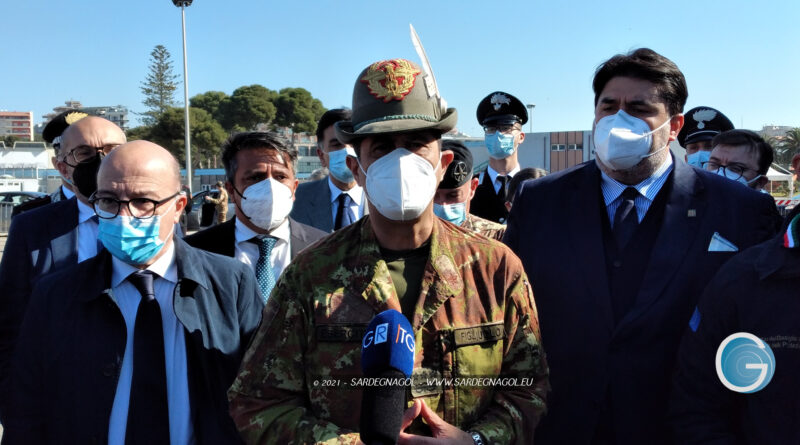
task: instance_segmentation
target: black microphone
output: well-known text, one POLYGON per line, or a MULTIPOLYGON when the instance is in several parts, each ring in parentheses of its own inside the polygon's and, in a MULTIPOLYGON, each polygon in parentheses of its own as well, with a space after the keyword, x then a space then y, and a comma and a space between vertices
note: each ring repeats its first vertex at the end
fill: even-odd
POLYGON ((402 418, 406 408, 406 381, 410 378, 414 363, 415 340, 411 325, 407 319, 398 311, 390 309, 375 316, 369 325, 362 341, 362 371, 365 378, 372 378, 375 382, 366 385, 363 391, 360 421, 360 438, 367 445, 381 445, 396 444, 402 425, 402 418))

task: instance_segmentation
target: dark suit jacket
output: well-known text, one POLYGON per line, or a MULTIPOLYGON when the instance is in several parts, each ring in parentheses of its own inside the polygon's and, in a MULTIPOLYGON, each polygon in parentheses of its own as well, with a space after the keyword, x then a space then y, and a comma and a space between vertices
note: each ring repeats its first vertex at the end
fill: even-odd
MULTIPOLYGON (((184 239, 188 244, 194 247, 221 255, 232 257, 235 255, 235 217, 223 223, 213 226, 189 236, 184 239)), ((301 251, 306 247, 329 234, 315 228, 298 222, 289 217, 290 237, 290 259, 292 259, 301 251)))
MULTIPOLYGON (((113 302, 110 281, 112 266, 110 254, 104 250, 97 256, 45 278, 36 287, 21 330, 13 361, 12 408, 4 420, 3 444, 76 444, 105 443, 108 435, 109 420, 126 343, 126 326, 118 306, 113 302)), ((263 307, 252 272, 239 262, 192 248, 174 237, 178 280, 173 299, 174 312, 185 329, 190 400, 195 436, 199 444, 227 444, 240 442, 239 435, 229 414, 226 393, 235 376, 247 345, 259 322, 263 307)))
POLYGON ((18 215, 12 220, 0 265, 0 419, 4 419, 8 409, 9 395, 8 379, 10 371, 9 364, 19 328, 23 318, 33 287, 42 276, 77 263, 77 236, 78 210, 76 198, 56 202, 18 215))
POLYGON ((672 181, 665 184, 660 193, 668 193, 664 214, 641 286, 631 308, 615 326, 604 254, 603 223, 605 208, 600 189, 600 172, 594 160, 526 184, 515 201, 504 240, 520 257, 533 286, 550 372, 552 391, 548 399, 548 411, 537 431, 536 443, 590 444, 599 424, 612 431, 617 444, 666 443, 669 439, 666 423, 670 379, 680 338, 705 286, 720 266, 733 256, 733 252, 708 252, 709 244, 715 231, 742 250, 768 238, 779 230, 780 220, 773 199, 729 180, 689 166, 675 157, 672 181))
POLYGON ((505 222, 508 217, 508 212, 505 206, 505 200, 498 197, 487 170, 482 171, 482 178, 470 203, 470 213, 485 219, 496 222, 505 222))
MULTIPOLYGON (((290 217, 297 222, 316 228, 325 232, 330 233, 334 231, 333 212, 331 198, 331 191, 328 182, 328 178, 324 178, 319 180, 303 183, 298 186, 295 195, 296 196, 290 217)), ((362 203, 364 206, 364 214, 368 213, 366 203, 362 203)))

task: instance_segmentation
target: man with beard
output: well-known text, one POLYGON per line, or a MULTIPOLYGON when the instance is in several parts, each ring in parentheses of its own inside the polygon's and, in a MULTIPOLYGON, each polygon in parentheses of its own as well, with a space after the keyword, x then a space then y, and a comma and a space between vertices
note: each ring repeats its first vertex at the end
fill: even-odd
POLYGON ((97 173, 103 157, 117 146, 126 142, 125 134, 117 125, 103 118, 90 116, 79 120, 68 127, 62 135, 60 153, 63 153, 64 175, 72 184, 76 196, 41 207, 19 215, 12 220, 0 267, 0 416, 4 417, 8 408, 8 366, 18 332, 33 286, 42 276, 93 257, 99 252, 97 218, 88 200, 97 187, 97 173))
POLYGON ((594 139, 596 160, 524 184, 514 201, 504 241, 521 257, 536 294, 551 373, 550 408, 536 433, 536 443, 603 444, 668 444, 667 412, 670 381, 679 342, 706 283, 734 253, 766 239, 777 231, 779 219, 773 200, 719 176, 692 168, 668 150, 669 142, 676 138, 684 121, 682 112, 688 93, 684 76, 672 61, 649 49, 644 48, 612 57, 598 68, 593 81, 595 96, 594 139))
POLYGON ((294 194, 298 184, 295 174, 298 151, 276 134, 265 132, 245 132, 233 135, 222 146, 222 155, 227 177, 225 187, 235 203, 235 218, 192 235, 184 239, 192 246, 215 253, 236 258, 253 268, 263 297, 266 301, 279 276, 293 258, 308 245, 325 236, 325 232, 298 222, 289 217, 294 201, 294 194))

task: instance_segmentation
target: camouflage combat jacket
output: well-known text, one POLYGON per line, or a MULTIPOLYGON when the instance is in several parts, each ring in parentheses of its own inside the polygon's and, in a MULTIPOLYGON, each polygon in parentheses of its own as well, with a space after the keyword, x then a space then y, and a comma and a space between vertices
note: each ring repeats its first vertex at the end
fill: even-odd
MULTIPOLYGON (((261 324, 243 360, 239 375, 229 391, 231 414, 246 443, 356 443, 362 394, 357 378, 361 376, 361 342, 366 326, 375 315, 389 308, 402 310, 367 216, 356 223, 333 233, 297 256, 283 274, 266 305, 261 324)), ((519 259, 506 246, 435 218, 430 245, 430 252, 412 322, 416 343, 414 372, 408 392, 409 406, 420 397, 444 420, 464 430, 480 432, 490 443, 531 444, 533 431, 545 409, 548 371, 540 339, 538 318, 532 291, 519 259), (507 381, 493 385, 482 378, 504 377, 507 381), (470 377, 474 380, 447 380, 470 377)), ((406 431, 420 433, 425 426, 419 417, 406 431)))
POLYGON ((501 241, 506 230, 506 226, 471 214, 467 214, 466 218, 461 226, 466 229, 480 234, 489 238, 501 241))

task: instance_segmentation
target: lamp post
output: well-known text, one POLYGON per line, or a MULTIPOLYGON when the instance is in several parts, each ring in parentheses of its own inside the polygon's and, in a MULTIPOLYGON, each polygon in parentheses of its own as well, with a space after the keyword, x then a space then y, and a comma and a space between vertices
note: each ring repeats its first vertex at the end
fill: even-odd
MULTIPOLYGON (((192 186, 191 152, 190 137, 189 108, 188 87, 188 69, 186 43, 185 18, 185 7, 190 6, 193 0, 172 0, 174 5, 181 8, 182 24, 183 52, 184 91, 185 127, 186 180, 188 188, 191 192, 192 186)), ((186 197, 191 200, 191 196, 186 197)))
POLYGON ((527 104, 526 107, 528 108, 529 120, 529 133, 533 134, 532 133, 532 114, 534 107, 535 109, 535 104, 527 104))

